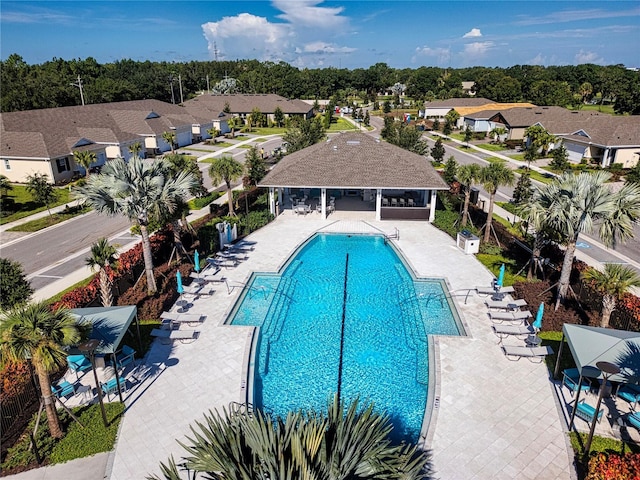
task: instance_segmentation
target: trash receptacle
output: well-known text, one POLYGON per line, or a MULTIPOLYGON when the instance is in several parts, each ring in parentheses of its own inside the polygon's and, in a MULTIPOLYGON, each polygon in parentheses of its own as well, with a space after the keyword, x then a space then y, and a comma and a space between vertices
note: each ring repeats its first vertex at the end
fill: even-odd
POLYGON ((479 237, 473 234, 466 230, 463 230, 457 234, 456 242, 459 248, 466 254, 474 254, 479 252, 479 237))
POLYGON ((474 205, 478 205, 479 195, 479 189, 475 187, 470 188, 470 203, 474 205))

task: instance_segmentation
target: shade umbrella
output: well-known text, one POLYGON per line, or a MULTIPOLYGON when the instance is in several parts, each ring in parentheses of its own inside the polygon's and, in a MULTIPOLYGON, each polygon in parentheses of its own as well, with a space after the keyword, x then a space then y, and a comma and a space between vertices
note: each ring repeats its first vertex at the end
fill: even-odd
POLYGON ((184 289, 182 281, 182 276, 179 270, 176 273, 176 280, 177 284, 176 289, 180 296, 180 301, 176 303, 179 305, 183 305, 186 303, 182 300, 182 296, 184 293, 184 289))
POLYGON ((503 287, 504 278, 505 274, 505 266, 503 263, 500 268, 498 278, 496 282, 496 287, 503 287))
POLYGON ((544 303, 542 302, 539 307, 536 316, 535 320, 532 326, 538 331, 541 330, 544 311, 544 303))
POLYGON ((196 248, 194 255, 194 269, 196 273, 199 273, 201 269, 200 266, 200 262, 199 253, 197 249, 196 248))

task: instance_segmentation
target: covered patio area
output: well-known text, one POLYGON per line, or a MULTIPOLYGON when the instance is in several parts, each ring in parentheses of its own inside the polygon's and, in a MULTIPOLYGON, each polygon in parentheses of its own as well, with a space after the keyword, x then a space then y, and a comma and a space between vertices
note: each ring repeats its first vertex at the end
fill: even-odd
POLYGON ((317 213, 324 219, 339 208, 375 212, 375 220, 420 220, 433 221, 435 214, 436 196, 437 190, 448 190, 448 186, 426 158, 362 133, 350 132, 332 136, 326 141, 288 155, 271 170, 258 185, 269 189, 270 212, 277 216, 288 208, 299 214, 317 213))

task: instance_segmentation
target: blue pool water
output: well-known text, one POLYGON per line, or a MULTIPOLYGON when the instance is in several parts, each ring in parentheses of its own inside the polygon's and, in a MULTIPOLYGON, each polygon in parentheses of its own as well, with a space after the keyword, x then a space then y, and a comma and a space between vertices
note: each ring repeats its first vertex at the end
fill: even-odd
POLYGON ((323 410, 329 397, 337 391, 340 376, 342 399, 358 398, 372 402, 391 417, 396 437, 418 439, 424 415, 429 377, 427 339, 428 334, 459 335, 453 307, 446 298, 446 287, 443 281, 414 280, 392 247, 379 236, 318 234, 297 251, 281 274, 259 274, 252 277, 231 316, 233 325, 252 325, 261 327, 255 361, 254 404, 280 415, 299 408, 323 410), (343 360, 340 366, 340 352, 343 311, 344 321, 343 360))

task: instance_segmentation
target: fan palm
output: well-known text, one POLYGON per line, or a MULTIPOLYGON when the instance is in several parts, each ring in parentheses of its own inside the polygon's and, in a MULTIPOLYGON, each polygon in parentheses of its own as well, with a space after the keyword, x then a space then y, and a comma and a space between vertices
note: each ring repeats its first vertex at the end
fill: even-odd
POLYGON ((618 264, 604 264, 604 272, 594 268, 590 268, 583 273, 583 278, 588 281, 591 282, 596 291, 602 294, 602 316, 600 326, 604 328, 608 327, 611 315, 615 309, 618 300, 632 287, 640 287, 640 275, 630 267, 618 264))
POLYGON ((500 143, 502 138, 507 132, 507 130, 503 127, 495 127, 489 132, 489 136, 492 138, 494 142, 499 143, 500 143))
POLYGON ((464 202, 462 216, 461 226, 465 227, 467 223, 469 215, 469 208, 471 189, 474 183, 478 181, 480 174, 480 165, 473 163, 470 164, 462 165, 457 170, 456 176, 459 182, 464 186, 465 192, 464 202))
POLYGON ((97 212, 109 215, 123 215, 140 228, 148 292, 151 296, 157 289, 153 271, 153 262, 148 228, 149 220, 162 220, 170 217, 189 194, 190 190, 194 187, 195 179, 191 173, 184 171, 175 176, 171 175, 167 164, 164 160, 149 162, 134 156, 128 163, 118 158, 106 164, 100 175, 92 176, 85 187, 79 190, 79 196, 92 206, 97 212))
POLYGON ((504 162, 493 162, 488 165, 481 168, 479 180, 490 196, 489 205, 483 240, 484 242, 488 242, 491 232, 491 228, 495 196, 499 187, 504 185, 511 186, 514 182, 515 176, 512 170, 507 167, 504 162))
POLYGON ((231 130, 231 138, 233 139, 234 137, 235 129, 238 125, 238 119, 237 121, 235 117, 230 117, 227 121, 228 126, 231 130))
POLYGON ((209 175, 215 185, 219 184, 220 182, 224 181, 227 190, 229 215, 235 215, 233 207, 233 200, 231 188, 231 182, 235 181, 242 177, 244 171, 244 167, 241 163, 229 156, 224 156, 215 159, 211 164, 209 170, 209 175))
POLYGON ((97 268, 99 272, 100 280, 101 301, 105 308, 113 305, 112 283, 106 267, 114 268, 115 264, 115 257, 117 250, 115 247, 109 244, 107 238, 100 238, 97 242, 92 245, 90 251, 91 255, 85 258, 85 263, 90 267, 92 271, 97 268))
POLYGON ((556 178, 550 183, 538 188, 533 200, 539 207, 547 212, 546 224, 557 233, 566 247, 560 277, 556 302, 556 310, 566 297, 578 238, 581 233, 592 233, 597 225, 599 236, 605 245, 610 247, 633 236, 633 222, 640 217, 640 185, 626 184, 617 191, 613 191, 606 182, 611 176, 609 172, 600 171, 595 173, 584 172, 577 175, 566 173, 556 178))
POLYGON ((128 151, 132 154, 133 157, 139 157, 142 149, 142 145, 138 142, 135 142, 128 147, 128 151))
POLYGON ((174 132, 166 131, 164 132, 163 132, 161 136, 164 141, 169 144, 169 145, 171 149, 171 153, 174 154, 175 153, 174 148, 176 140, 176 135, 174 132))
POLYGON ((73 153, 74 159, 77 164, 81 166, 85 169, 85 176, 89 178, 90 172, 90 166, 95 163, 97 158, 95 153, 87 150, 83 151, 74 151, 73 153))
POLYGON ((55 438, 61 438, 63 434, 59 421, 51 388, 50 374, 57 370, 64 363, 67 354, 63 347, 80 343, 86 336, 88 329, 82 324, 77 323, 76 319, 69 314, 67 310, 62 309, 52 312, 47 304, 42 302, 21 306, 3 314, 0 318, 0 359, 3 364, 8 361, 24 361, 30 359, 37 375, 51 435, 55 438))

